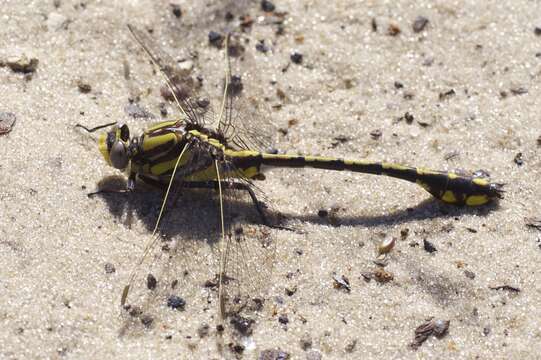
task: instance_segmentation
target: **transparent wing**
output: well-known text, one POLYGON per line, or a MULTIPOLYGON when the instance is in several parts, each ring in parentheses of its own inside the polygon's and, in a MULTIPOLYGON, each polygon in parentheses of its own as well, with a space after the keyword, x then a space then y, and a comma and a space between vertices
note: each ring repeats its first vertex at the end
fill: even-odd
POLYGON ((222 191, 224 210, 225 235, 220 246, 220 267, 221 281, 219 285, 222 298, 220 306, 222 314, 230 318, 239 316, 248 317, 253 319, 254 313, 262 308, 270 284, 273 267, 275 261, 276 243, 272 228, 262 225, 262 215, 257 209, 261 204, 255 204, 253 199, 261 197, 257 190, 251 187, 249 183, 228 179, 223 182, 222 191), (250 195, 251 191, 254 196, 250 195))
POLYGON ((257 89, 258 76, 256 74, 256 68, 253 63, 253 56, 241 44, 241 38, 235 34, 229 34, 227 38, 224 64, 225 70, 224 93, 219 118, 218 131, 228 140, 228 144, 239 149, 247 149, 263 151, 269 151, 274 143, 273 137, 276 132, 270 118, 269 110, 264 101, 264 97, 257 89), (241 58, 247 69, 243 72, 239 71, 241 58), (238 61, 231 61, 233 53, 238 61))
POLYGON ((190 74, 190 70, 181 71, 171 57, 157 46, 155 41, 145 32, 128 23, 128 28, 134 38, 163 76, 167 86, 162 92, 162 96, 166 99, 175 102, 180 112, 185 116, 187 121, 202 127, 211 122, 214 117, 209 98, 201 88, 201 83, 190 74))

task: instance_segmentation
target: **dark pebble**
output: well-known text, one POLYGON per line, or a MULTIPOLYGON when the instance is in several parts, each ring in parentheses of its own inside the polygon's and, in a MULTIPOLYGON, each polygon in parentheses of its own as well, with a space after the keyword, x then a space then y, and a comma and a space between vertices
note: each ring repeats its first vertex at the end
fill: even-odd
POLYGON ((171 307, 173 309, 183 311, 185 308, 186 303, 185 300, 180 297, 175 295, 171 295, 167 300, 167 306, 171 307))
POLYGON ((464 275, 468 278, 473 280, 474 278, 475 280, 476 275, 472 271, 466 270, 464 271, 464 275))
POLYGON ((239 95, 243 89, 243 85, 241 77, 237 75, 232 75, 229 84, 229 93, 232 95, 239 95))
POLYGON ((534 30, 534 34, 538 36, 541 36, 541 27, 535 27, 534 30))
POLYGON ((107 274, 111 274, 115 272, 116 271, 115 266, 111 263, 107 263, 104 265, 105 271, 107 274))
POLYGON ((516 165, 521 166, 524 164, 523 156, 522 152, 520 152, 516 154, 514 158, 514 161, 516 165))
POLYGON ((152 316, 146 314, 142 316, 141 315, 140 321, 141 319, 141 322, 145 327, 150 328, 153 323, 154 320, 152 316))
POLYGON ((429 240, 424 239, 423 242, 423 246, 424 250, 428 252, 428 253, 432 253, 438 250, 436 248, 431 242, 427 241, 429 240))
POLYGON ((156 288, 157 282, 156 278, 151 274, 148 274, 147 277, 147 287, 149 290, 153 290, 156 288))
POLYGON ((404 116, 405 119, 408 124, 409 124, 413 123, 414 119, 414 116, 408 112, 406 112, 404 116))
POLYGON ((395 81, 394 84, 395 89, 400 89, 404 87, 404 86, 401 82, 395 81))
POLYGON ((260 40, 255 46, 256 50, 263 53, 267 53, 269 50, 268 46, 265 44, 264 40, 260 40))
POLYGON ((235 344, 231 343, 229 346, 232 352, 239 354, 242 354, 244 351, 244 346, 239 344, 235 344))
POLYGON ((212 46, 219 47, 217 48, 221 47, 224 40, 224 36, 223 35, 219 33, 214 31, 210 31, 208 35, 209 42, 212 46))
POLYGON ((303 55, 301 53, 297 52, 293 52, 290 56, 291 61, 296 64, 301 64, 303 60, 303 55))
POLYGON ((242 335, 247 336, 251 335, 253 331, 252 326, 254 325, 255 321, 252 319, 247 318, 237 315, 230 320, 230 322, 237 331, 242 335))
POLYGON ((273 12, 275 9, 275 5, 270 1, 266 0, 262 0, 261 3, 261 9, 266 12, 273 12))
POLYGON ((420 16, 418 16, 415 20, 412 27, 414 32, 417 33, 418 33, 424 30, 429 21, 426 17, 420 16))
POLYGON ((180 5, 176 4, 170 4, 172 11, 173 15, 177 18, 180 18, 182 15, 182 11, 180 5))
POLYGON ((80 92, 86 94, 86 93, 90 93, 92 89, 91 85, 82 81, 78 81, 77 84, 78 88, 80 92))
POLYGON ((285 314, 283 314, 279 316, 278 320, 281 324, 286 325, 289 323, 289 320, 287 315, 285 314))
POLYGON ((322 218, 323 218, 327 217, 329 213, 328 214, 328 210, 324 209, 320 209, 319 211, 318 209, 318 216, 322 218))

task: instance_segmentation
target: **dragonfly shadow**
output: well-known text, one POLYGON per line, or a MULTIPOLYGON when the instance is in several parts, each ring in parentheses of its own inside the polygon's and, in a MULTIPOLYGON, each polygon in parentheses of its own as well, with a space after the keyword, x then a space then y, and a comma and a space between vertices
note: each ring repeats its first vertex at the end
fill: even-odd
MULTIPOLYGON (((218 196, 216 191, 207 189, 183 189, 181 194, 170 193, 164 213, 160 221, 159 232, 164 238, 180 235, 189 239, 205 241, 212 244, 219 240, 221 227, 218 196)), ((153 231, 159 216, 164 196, 164 192, 143 183, 137 183, 136 191, 126 192, 126 180, 120 176, 112 176, 102 179, 98 184, 98 191, 94 196, 98 196, 103 199, 109 208, 110 213, 120 222, 130 228, 136 220, 141 222, 149 232, 153 231)), ((224 201, 225 209, 226 225, 228 217, 240 215, 245 218, 248 222, 257 223, 261 222, 255 207, 246 193, 246 198, 239 196, 235 196, 224 201)))
POLYGON ((307 222, 337 227, 344 226, 358 226, 371 227, 399 225, 405 223, 430 219, 441 218, 455 218, 467 215, 485 216, 499 208, 499 203, 496 201, 490 204, 478 207, 457 206, 445 204, 438 200, 430 198, 425 200, 414 206, 396 210, 387 214, 377 215, 341 215, 327 214, 323 216, 316 214, 298 215, 294 215, 293 218, 307 222))
MULTIPOLYGON (((387 214, 375 215, 359 215, 329 214, 325 216, 321 216, 316 213, 310 214, 288 214, 272 208, 265 210, 267 214, 285 224, 290 220, 294 220, 337 227, 344 226, 356 226, 373 227, 398 225, 410 222, 441 218, 457 218, 466 215, 486 216, 500 207, 498 201, 479 207, 462 207, 445 204, 435 199, 427 199, 414 206, 396 210, 387 214)), ((165 216, 161 220, 160 233, 166 237, 178 235, 188 236, 195 240, 199 238, 211 242, 218 241, 220 230, 219 203, 215 190, 185 189, 175 202, 174 195, 169 198, 165 216)), ((143 184, 138 184, 137 190, 133 192, 118 192, 126 189, 126 180, 118 175, 102 179, 98 185, 98 189, 107 191, 98 194, 107 204, 111 213, 126 226, 131 227, 135 218, 142 222, 149 231, 154 230, 163 199, 163 192, 143 184)), ((254 204, 247 198, 227 199, 227 212, 235 211, 236 215, 241 215, 255 223, 261 223, 261 219, 255 208, 254 204)))

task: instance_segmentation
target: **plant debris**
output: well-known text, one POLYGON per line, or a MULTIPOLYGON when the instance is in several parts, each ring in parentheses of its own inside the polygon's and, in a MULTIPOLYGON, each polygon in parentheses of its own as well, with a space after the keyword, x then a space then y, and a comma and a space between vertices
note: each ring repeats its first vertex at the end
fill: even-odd
POLYGON ((510 90, 511 94, 516 96, 521 95, 527 94, 529 90, 523 87, 517 87, 515 88, 511 88, 510 90))
POLYGON ((16 122, 16 116, 14 113, 8 112, 0 112, 0 135, 3 135, 9 133, 12 129, 16 122))
POLYGON ((494 290, 503 290, 512 292, 517 293, 521 291, 518 287, 511 286, 509 285, 500 285, 498 286, 489 286, 489 289, 494 290))
POLYGON ((528 217, 524 219, 525 221, 525 225, 528 227, 533 228, 537 230, 541 231, 541 218, 538 218, 528 217))
POLYGON ((439 100, 441 101, 446 100, 456 95, 456 93, 454 89, 451 89, 445 92, 439 93, 439 100))
POLYGON ((92 89, 91 85, 87 83, 82 80, 78 80, 77 82, 77 86, 80 92, 84 94, 90 93, 92 89))
POLYGON ((369 281, 374 280, 381 284, 384 284, 389 282, 393 280, 395 278, 394 277, 393 273, 386 271, 383 267, 379 267, 375 270, 370 272, 365 272, 361 273, 361 275, 366 282, 371 282, 369 281))
POLYGON ((338 275, 334 274, 333 276, 334 282, 335 280, 334 287, 337 289, 343 289, 347 292, 350 292, 351 290, 350 282, 349 282, 348 278, 343 275, 339 277, 338 275))
POLYGON ((419 326, 415 330, 415 336, 414 341, 409 345, 413 349, 417 349, 432 335, 437 336, 435 337, 439 338, 443 337, 447 332, 450 324, 450 320, 444 320, 429 318, 426 322, 419 326))
POLYGON ((26 74, 35 72, 39 63, 38 59, 33 57, 29 58, 26 54, 21 54, 9 57, 4 61, 2 61, 0 65, 7 65, 12 71, 26 74))

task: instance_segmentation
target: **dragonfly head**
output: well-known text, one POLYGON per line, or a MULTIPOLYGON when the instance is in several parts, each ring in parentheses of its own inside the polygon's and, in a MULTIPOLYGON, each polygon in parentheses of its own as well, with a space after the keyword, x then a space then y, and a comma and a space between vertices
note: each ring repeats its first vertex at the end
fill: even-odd
POLYGON ((99 139, 99 150, 108 164, 118 169, 123 170, 128 166, 130 160, 129 149, 130 137, 128 125, 124 124, 120 126, 116 125, 107 132, 102 134, 99 139))

